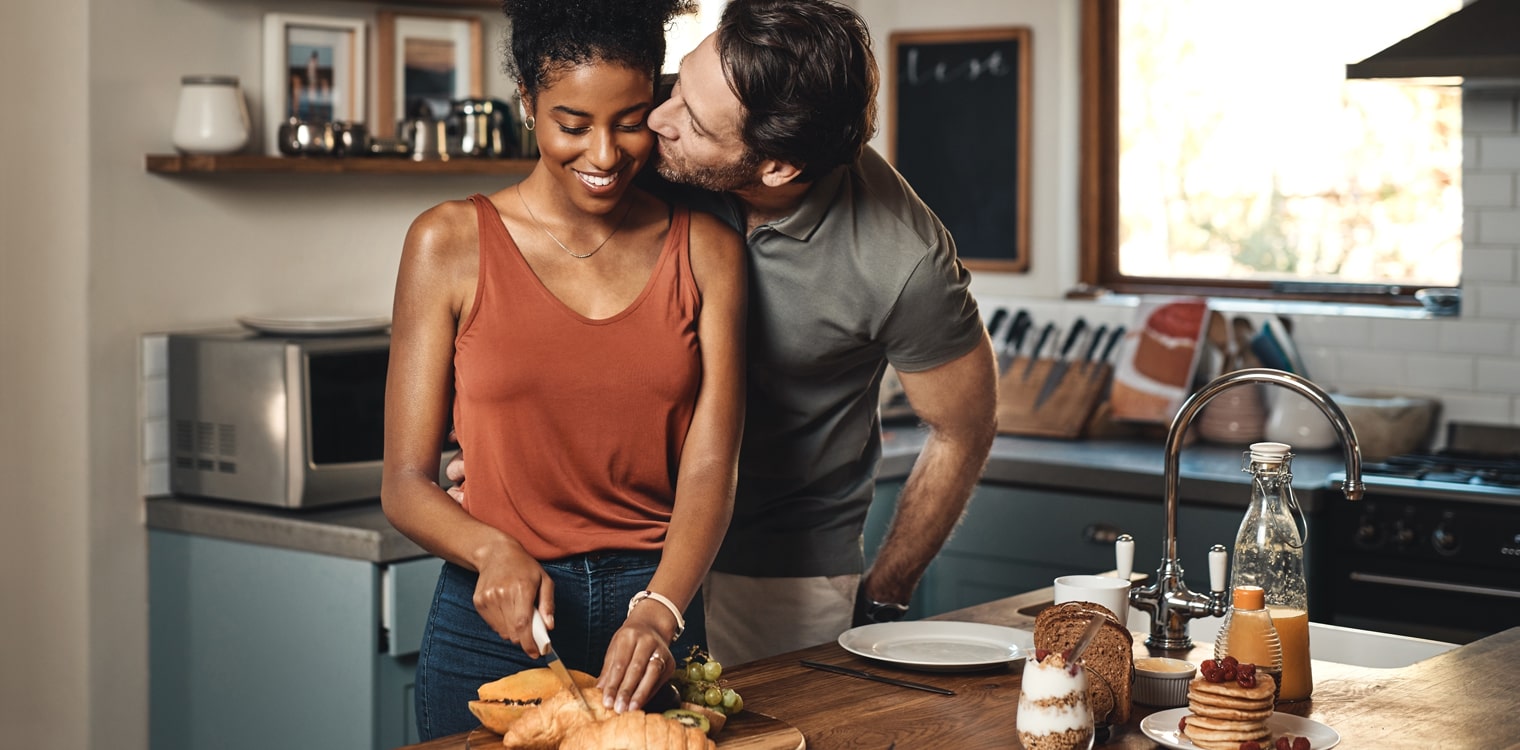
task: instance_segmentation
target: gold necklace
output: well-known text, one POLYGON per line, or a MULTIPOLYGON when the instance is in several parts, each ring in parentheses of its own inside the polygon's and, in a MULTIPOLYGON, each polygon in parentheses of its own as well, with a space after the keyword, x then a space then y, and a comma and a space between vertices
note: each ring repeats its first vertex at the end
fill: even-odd
POLYGON ((584 254, 580 254, 573 251, 555 237, 545 225, 539 221, 526 200, 519 184, 517 190, 520 201, 534 223, 541 230, 565 252, 574 258, 581 259, 588 258, 597 253, 620 229, 634 205, 630 199, 628 206, 610 234, 592 250, 584 254))

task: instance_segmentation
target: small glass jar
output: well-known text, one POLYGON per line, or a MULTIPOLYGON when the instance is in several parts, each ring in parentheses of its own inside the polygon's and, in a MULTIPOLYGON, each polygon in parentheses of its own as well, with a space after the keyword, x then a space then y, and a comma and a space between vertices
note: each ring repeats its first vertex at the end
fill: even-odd
POLYGON ((250 122, 245 100, 236 76, 190 75, 182 77, 178 108, 172 134, 173 146, 182 153, 211 155, 236 153, 247 144, 250 133, 250 122))
POLYGON ((1031 653, 1024 662, 1016 720, 1016 726, 1020 741, 1024 747, 1046 750, 1092 750, 1095 738, 1095 724, 1088 698, 1088 678, 1085 668, 1070 669, 1060 654, 1048 654, 1042 663, 1031 653))

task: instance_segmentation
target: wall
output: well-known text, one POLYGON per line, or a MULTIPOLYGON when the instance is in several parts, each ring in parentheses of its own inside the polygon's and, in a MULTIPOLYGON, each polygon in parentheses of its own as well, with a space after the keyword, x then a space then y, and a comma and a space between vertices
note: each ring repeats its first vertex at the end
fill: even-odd
MULTIPOLYGON (((90 504, 87 488, 94 453, 84 440, 89 428, 88 310, 89 172, 88 74, 84 40, 88 29, 86 0, 37 0, 0 4, 0 82, 0 100, 25 103, 30 115, 11 121, 0 141, 0 292, 0 477, 0 635, 5 645, 0 670, 0 743, 10 747, 84 747, 89 732, 91 657, 89 633, 90 504)), ((118 497, 126 508, 137 503, 118 497)))
MULTIPOLYGON (((143 154, 166 152, 180 74, 238 74, 253 103, 259 100, 260 15, 266 11, 356 16, 372 12, 367 3, 230 0, 12 0, 0 4, 0 60, 8 71, 37 70, 38 76, 0 76, 0 94, 51 116, 26 120, 28 138, 0 138, 0 348, 0 470, 4 470, 5 521, 0 524, 0 629, 8 646, 0 676, 0 721, 7 747, 146 749, 146 542, 139 485, 145 443, 138 434, 138 342, 145 333, 230 323, 237 314, 302 308, 365 313, 387 310, 400 241, 411 217, 438 200, 501 186, 498 178, 310 177, 168 178, 144 173, 143 154)), ((1514 99, 1468 106, 1468 313, 1460 320, 1398 320, 1350 316, 1300 317, 1300 329, 1316 373, 1337 386, 1410 388, 1436 393, 1463 419, 1511 423, 1517 420, 1520 218, 1515 196, 1520 150, 1514 99)), ((1034 56, 1033 261, 1029 275, 978 277, 974 288, 988 301, 1015 300, 1057 313, 1123 318, 1125 307, 1062 302, 1058 294, 1076 281, 1077 3, 1066 0, 857 0, 876 34, 882 59, 891 30, 1018 24, 1031 26, 1034 56)), ((505 94, 505 83, 493 76, 487 93, 505 94)))

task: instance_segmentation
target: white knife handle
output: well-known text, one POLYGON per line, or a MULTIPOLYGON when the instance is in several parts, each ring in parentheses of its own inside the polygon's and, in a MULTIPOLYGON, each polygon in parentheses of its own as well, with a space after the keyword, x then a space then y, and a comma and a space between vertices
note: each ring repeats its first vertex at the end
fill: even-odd
POLYGON ((532 629, 532 634, 536 645, 541 654, 548 653, 550 646, 550 640, 544 620, 540 612, 536 608, 533 610, 532 629))
POLYGON ((1134 541, 1132 536, 1128 534, 1122 534, 1115 541, 1117 570, 1117 577, 1124 580, 1129 580, 1133 569, 1134 551, 1134 541))
POLYGON ((1222 545, 1217 544, 1212 546, 1208 555, 1210 576, 1210 590, 1214 592, 1223 592, 1225 588, 1225 583, 1227 576, 1227 569, 1228 553, 1222 545))

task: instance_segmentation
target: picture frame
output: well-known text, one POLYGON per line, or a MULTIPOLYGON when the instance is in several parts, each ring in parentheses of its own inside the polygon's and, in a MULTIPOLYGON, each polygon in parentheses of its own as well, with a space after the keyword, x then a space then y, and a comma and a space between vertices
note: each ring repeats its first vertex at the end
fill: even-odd
POLYGON ((265 152, 270 155, 281 155, 277 144, 280 125, 290 119, 341 122, 364 122, 367 118, 367 23, 361 19, 277 13, 269 13, 264 16, 264 89, 263 96, 265 152))
POLYGON ((482 97, 484 75, 484 44, 481 18, 473 16, 389 11, 377 13, 377 75, 375 132, 389 134, 399 120, 409 117, 415 108, 425 105, 434 120, 447 118, 454 100, 482 97))
POLYGON ((1031 31, 1028 26, 968 29, 894 32, 890 36, 891 65, 888 71, 888 158, 947 227, 956 243, 958 255, 968 269, 1027 274, 1030 260, 1031 31), (975 130, 974 138, 966 135, 968 124, 975 130))

